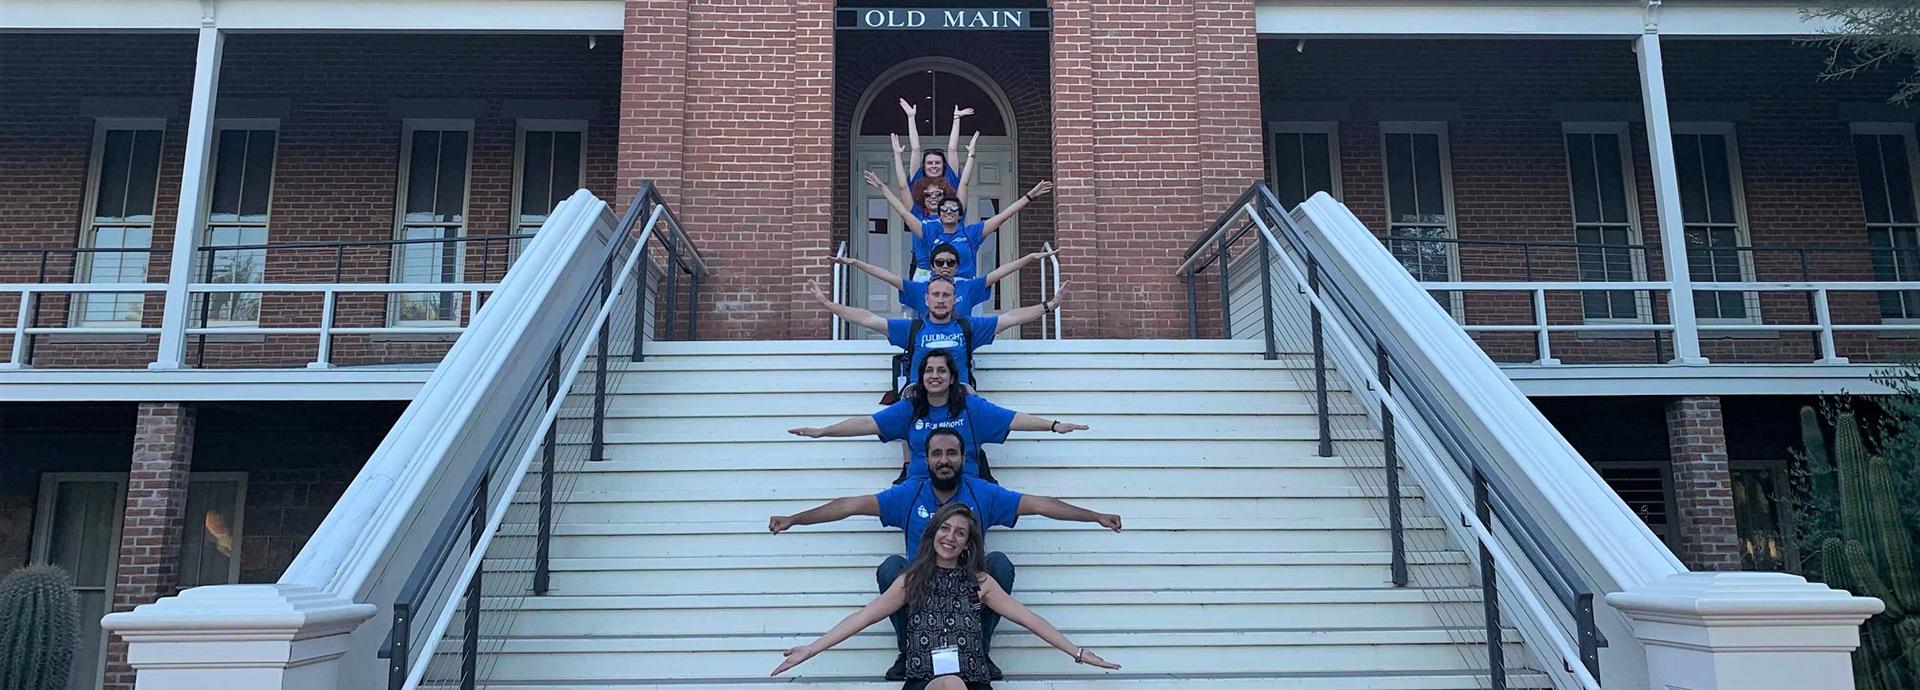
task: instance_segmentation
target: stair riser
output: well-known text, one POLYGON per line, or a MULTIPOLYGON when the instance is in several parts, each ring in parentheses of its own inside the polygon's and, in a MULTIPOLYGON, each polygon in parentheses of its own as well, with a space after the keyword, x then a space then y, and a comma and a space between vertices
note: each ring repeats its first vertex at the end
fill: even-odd
MULTIPOLYGON (((1385 472, 1350 470, 1344 468, 1275 470, 1265 469, 1154 468, 1111 468, 1092 466, 1069 468, 1022 468, 1017 457, 1002 459, 990 453, 996 480, 1016 490, 1023 486, 1060 487, 1082 485, 1092 488, 1153 486, 1188 492, 1214 486, 1325 487, 1350 487, 1358 485, 1384 485, 1385 472)), ((631 472, 585 472, 574 478, 563 472, 556 477, 556 488, 574 480, 574 496, 577 501, 584 494, 596 492, 699 490, 732 484, 757 484, 793 489, 816 488, 844 489, 871 485, 876 492, 888 487, 898 475, 897 465, 888 469, 705 471, 631 472)))
MULTIPOLYGON (((1092 430, 1075 433, 1091 438, 1140 439, 1302 440, 1318 439, 1317 419, 1310 415, 1251 415, 1180 417, 1160 415, 1075 415, 1061 415, 1071 421, 1088 425, 1092 430)), ((607 420, 607 433, 641 436, 660 442, 771 441, 795 438, 787 430, 800 427, 823 427, 844 419, 844 415, 822 414, 786 417, 703 418, 694 423, 678 418, 617 418, 607 420)), ((1344 432, 1341 425, 1336 427, 1337 438, 1377 439, 1377 433, 1360 438, 1344 432)), ((1042 432, 1014 432, 1015 435, 1046 433, 1042 432)))
MULTIPOLYGON (((1388 586, 1391 576, 1387 566, 1238 566, 1216 565, 1163 566, 1022 566, 1016 553, 1009 558, 1015 562, 1019 588, 1089 591, 1137 588, 1137 582, 1174 583, 1197 589, 1216 589, 1237 587, 1300 588, 1322 587, 1334 582, 1353 587, 1388 586)), ((773 570, 598 571, 578 572, 558 571, 552 574, 552 593, 575 595, 625 594, 659 595, 764 592, 772 581, 794 591, 823 592, 847 590, 873 581, 875 567, 847 567, 839 568, 789 568, 773 570)), ((1417 585, 1429 587, 1463 587, 1472 583, 1466 567, 1417 567, 1417 585)), ((489 572, 500 572, 498 564, 489 564, 489 572)))
MULTIPOLYGON (((990 396, 996 404, 1039 414, 1092 414, 1111 413, 1189 415, 1229 412, 1244 414, 1312 414, 1311 402, 1298 394, 1266 392, 1169 392, 1147 398, 1103 392, 1032 392, 1010 391, 990 396)), ((788 416, 799 410, 825 415, 851 416, 880 410, 877 393, 863 391, 843 393, 773 393, 751 396, 729 393, 632 395, 616 397, 607 414, 618 417, 649 416, 683 417, 700 416, 788 416)))
MULTIPOLYGON (((992 451, 1022 458, 1084 461, 1088 458, 1179 458, 1198 466, 1214 460, 1240 461, 1272 457, 1301 458, 1317 453, 1317 437, 1292 440, 1226 441, 1203 439, 1146 440, 1104 440, 1085 434, 1058 435, 1018 432, 1005 443, 992 446, 992 451)), ((787 462, 800 460, 891 461, 897 467, 900 443, 880 443, 870 437, 858 439, 806 439, 788 436, 770 441, 740 441, 727 444, 725 452, 717 451, 713 443, 634 442, 634 437, 610 437, 607 447, 610 459, 652 463, 712 461, 715 457, 733 459, 739 467, 756 458, 779 458, 787 462)), ((567 443, 563 438, 562 449, 584 448, 586 443, 567 443)))
MULTIPOLYGON (((1146 553, 1232 551, 1299 552, 1381 551, 1390 548, 1386 530, 1262 531, 1196 530, 1185 531, 1111 533, 1091 527, 1069 531, 991 530, 986 541, 990 549, 1012 552, 1081 552, 1096 560, 1100 552, 1127 552, 1146 553)), ((896 547, 904 549, 904 536, 897 532, 821 532, 809 534, 616 535, 556 536, 552 542, 552 557, 802 555, 824 553, 873 553, 896 547)), ((532 537, 504 536, 495 538, 497 553, 532 554, 532 537)))
MULTIPOLYGON (((1198 499, 1106 498, 1087 497, 1068 499, 1086 508, 1119 514, 1126 518, 1178 518, 1258 515, 1269 518, 1326 518, 1345 519, 1376 518, 1384 514, 1385 500, 1364 498, 1198 499)), ((620 522, 668 522, 696 516, 703 520, 724 521, 764 520, 772 515, 791 515, 817 506, 820 502, 808 500, 782 500, 719 502, 668 502, 646 503, 622 502, 592 502, 593 495, 575 486, 573 497, 575 501, 564 506, 557 521, 561 524, 602 524, 620 522)), ((1418 517, 1428 514, 1421 501, 1407 501, 1403 510, 1408 517, 1418 517)), ((875 491, 887 485, 882 482, 875 485, 875 491)))
MULTIPOLYGON (((1221 371, 1106 369, 1083 369, 1064 371, 1014 370, 998 371, 984 367, 977 375, 979 390, 990 398, 997 393, 1019 391, 1108 391, 1112 392, 1179 391, 1238 391, 1297 392, 1311 390, 1310 375, 1304 384, 1292 371, 1276 369, 1221 371)), ((611 389, 615 393, 734 393, 761 391, 806 392, 871 392, 876 398, 889 387, 890 375, 884 367, 860 371, 806 370, 743 373, 735 371, 663 372, 634 373, 620 377, 611 389)))

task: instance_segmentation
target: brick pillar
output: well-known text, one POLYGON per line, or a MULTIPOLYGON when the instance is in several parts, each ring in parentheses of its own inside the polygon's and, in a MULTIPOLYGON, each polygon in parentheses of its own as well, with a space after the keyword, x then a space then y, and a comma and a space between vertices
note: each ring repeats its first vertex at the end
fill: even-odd
POLYGON ((1706 571, 1733 571, 1741 567, 1721 402, 1717 396, 1675 398, 1667 403, 1666 412, 1674 488, 1678 508, 1679 556, 1690 569, 1706 571))
POLYGON ((1262 176, 1257 55, 1253 1, 1203 0, 1196 2, 1151 2, 1147 0, 1095 0, 1054 4, 1053 81, 1055 124, 1056 235, 1071 261, 1062 261, 1065 277, 1075 283, 1066 329, 1074 337, 1185 337, 1187 327, 1186 286, 1174 273, 1186 248, 1243 187, 1262 176))
MULTIPOLYGON (((111 611, 127 611, 175 593, 178 589, 182 536, 190 470, 195 416, 192 408, 180 403, 141 403, 137 416, 111 611)), ((103 687, 107 690, 132 690, 136 676, 126 660, 127 645, 116 637, 109 644, 103 687)))

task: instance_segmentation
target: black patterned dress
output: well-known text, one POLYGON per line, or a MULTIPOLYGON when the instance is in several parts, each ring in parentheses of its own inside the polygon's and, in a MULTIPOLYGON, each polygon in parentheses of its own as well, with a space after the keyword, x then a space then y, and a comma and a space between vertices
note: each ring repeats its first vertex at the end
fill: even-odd
POLYGON ((934 678, 931 655, 934 648, 955 647, 959 648, 960 680, 967 681, 970 688, 985 687, 989 679, 985 655, 981 647, 982 634, 978 585, 960 569, 937 568, 919 596, 909 604, 908 645, 905 652, 907 687, 917 687, 934 678))

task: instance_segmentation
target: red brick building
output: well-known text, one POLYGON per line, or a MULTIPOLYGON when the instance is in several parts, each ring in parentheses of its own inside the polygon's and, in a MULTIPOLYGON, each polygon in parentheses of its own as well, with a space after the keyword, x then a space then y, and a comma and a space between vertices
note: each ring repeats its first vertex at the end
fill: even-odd
MULTIPOLYGON (((972 209, 1000 208, 1043 179, 1057 185, 990 243, 984 266, 1054 245, 1073 295, 1056 332, 1075 338, 1219 337, 1218 294, 1178 272, 1190 246, 1253 181, 1265 179, 1289 205, 1323 190, 1349 206, 1435 294, 1682 558, 1698 569, 1792 568, 1782 505, 1800 405, 1826 393, 1878 391, 1866 377, 1912 352, 1920 292, 1885 288, 1920 271, 1920 205, 1914 111, 1884 103, 1901 74, 1821 80, 1826 49, 1799 41, 1815 31, 1791 6, 1744 2, 1326 3, 1191 1, 872 3, 645 0, 505 0, 490 3, 91 0, 17 3, 0 12, 0 353, 0 568, 47 560, 75 568, 95 610, 124 609, 188 585, 276 578, 430 368, 555 204, 579 187, 623 205, 648 180, 663 193, 715 272, 691 298, 701 339, 822 339, 831 325, 804 285, 827 280, 835 251, 898 267, 905 229, 859 181, 866 170, 889 175, 887 135, 905 133, 896 98, 915 100, 926 147, 944 146, 953 107, 974 107, 961 133, 980 132, 972 209), (867 9, 1015 11, 1010 25, 944 30, 871 27, 867 9), (1748 289, 1693 290, 1691 283, 1746 283, 1748 289), (117 517, 69 528, 99 510, 117 517)), ((1032 303, 1052 288, 1031 268, 1001 286, 991 311, 1032 303)), ((91 650, 82 662, 109 687, 128 687, 119 652, 91 650)), ((847 303, 890 311, 890 293, 854 279, 843 286, 847 303)))

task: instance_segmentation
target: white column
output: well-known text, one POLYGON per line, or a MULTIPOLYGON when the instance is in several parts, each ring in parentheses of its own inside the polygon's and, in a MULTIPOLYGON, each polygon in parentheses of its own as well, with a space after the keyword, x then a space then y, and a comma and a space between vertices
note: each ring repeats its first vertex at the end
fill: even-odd
POLYGON ((1699 341, 1681 205, 1665 87, 1663 62, 1658 35, 1650 22, 1648 31, 1635 40, 1650 155, 1654 192, 1664 269, 1671 287, 1668 304, 1672 325, 1676 364, 1699 364, 1708 362, 1700 353, 1699 341))
POLYGON ((185 329, 190 321, 188 285, 192 280, 207 202, 211 155, 215 141, 214 118, 224 34, 207 20, 200 29, 180 193, 157 357, 149 369, 184 369, 185 329))
POLYGON ((204 690, 212 688, 259 690, 337 690, 341 687, 340 658, 350 650, 351 632, 374 615, 376 606, 343 601, 318 589, 284 585, 232 585, 195 588, 130 611, 106 615, 102 626, 129 643, 128 662, 137 671, 135 690, 204 690))
POLYGON ((1850 653, 1859 645, 1859 624, 1884 609, 1881 600, 1856 596, 1785 573, 1680 573, 1631 591, 1607 595, 1607 603, 1626 616, 1646 652, 1649 677, 1644 687, 1666 690, 1797 690, 1854 688, 1850 653))

